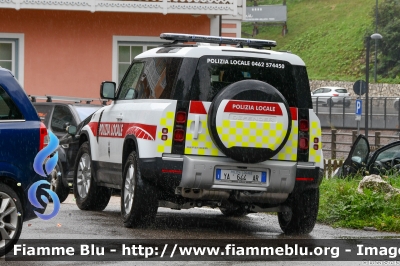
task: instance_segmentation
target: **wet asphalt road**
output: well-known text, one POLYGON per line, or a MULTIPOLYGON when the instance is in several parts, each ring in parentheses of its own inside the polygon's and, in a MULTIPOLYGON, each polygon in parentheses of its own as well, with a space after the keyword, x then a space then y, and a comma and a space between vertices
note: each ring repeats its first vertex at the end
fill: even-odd
MULTIPOLYGON (((75 239, 203 239, 211 240, 216 239, 286 239, 289 243, 293 237, 284 235, 279 227, 277 216, 264 214, 253 214, 240 218, 232 218, 224 217, 218 209, 198 208, 182 211, 159 208, 155 224, 147 228, 136 229, 132 228, 125 228, 122 223, 120 215, 120 197, 112 197, 110 203, 103 212, 80 211, 77 207, 71 194, 66 201, 62 204, 59 214, 52 219, 47 221, 36 219, 24 223, 20 239, 71 239, 71 243, 75 239)), ((14 262, 4 261, 4 258, 0 258, 0 265, 137 265, 261 265, 265 266, 266 262, 152 262, 141 261, 129 262, 14 262)), ((379 238, 400 238, 400 234, 372 231, 341 229, 335 229, 318 223, 311 234, 302 237, 296 236, 296 239, 306 239, 379 238)), ((334 261, 322 262, 299 262, 295 265, 366 265, 365 262, 338 262, 334 261)), ((292 265, 294 262, 268 262, 268 265, 292 265)))

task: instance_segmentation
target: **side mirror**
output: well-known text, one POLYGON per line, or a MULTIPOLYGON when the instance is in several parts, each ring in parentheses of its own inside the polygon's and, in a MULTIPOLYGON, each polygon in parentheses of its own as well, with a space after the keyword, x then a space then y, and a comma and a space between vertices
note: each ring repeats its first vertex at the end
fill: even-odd
POLYGON ((71 125, 69 124, 71 123, 67 122, 63 125, 63 129, 67 131, 67 128, 71 125))
POLYGON ((72 135, 72 136, 76 135, 77 129, 77 127, 72 125, 71 125, 67 127, 67 130, 68 134, 72 135))
POLYGON ((114 100, 115 98, 116 87, 116 83, 114 82, 109 81, 105 81, 101 83, 100 90, 100 95, 102 99, 109 99, 114 100))

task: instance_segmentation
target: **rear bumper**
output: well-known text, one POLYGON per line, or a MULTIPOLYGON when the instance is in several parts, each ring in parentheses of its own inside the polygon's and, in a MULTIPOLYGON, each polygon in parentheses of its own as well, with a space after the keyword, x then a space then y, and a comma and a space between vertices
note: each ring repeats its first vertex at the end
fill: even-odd
POLYGON ((147 159, 141 159, 140 164, 142 175, 151 182, 164 189, 173 190, 178 187, 196 189, 219 190, 266 191, 269 193, 282 193, 286 194, 290 193, 294 190, 300 190, 310 188, 318 187, 322 180, 322 173, 317 166, 311 163, 305 164, 287 161, 267 161, 256 164, 250 164, 240 163, 229 158, 223 157, 195 156, 165 156, 161 158, 147 159), (267 182, 263 183, 247 183, 216 180, 215 175, 216 168, 221 169, 237 170, 262 171, 267 172, 267 182))
POLYGON ((255 164, 251 164, 239 163, 229 158, 221 157, 189 156, 183 156, 183 164, 182 179, 179 187, 189 188, 233 190, 266 191, 273 193, 290 193, 293 189, 295 182, 296 168, 297 162, 275 161, 267 161, 255 164), (220 169, 255 171, 267 172, 267 181, 264 183, 247 183, 219 180, 215 180, 215 173, 217 168, 220 169))
POLYGON ((348 97, 344 98, 346 97, 332 97, 332 101, 335 103, 343 103, 343 102, 347 103, 351 102, 351 98, 348 97))

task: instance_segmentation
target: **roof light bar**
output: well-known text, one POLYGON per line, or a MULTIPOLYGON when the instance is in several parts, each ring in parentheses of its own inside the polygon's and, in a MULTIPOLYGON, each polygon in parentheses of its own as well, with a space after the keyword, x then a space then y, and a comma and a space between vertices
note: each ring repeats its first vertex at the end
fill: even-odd
POLYGON ((163 33, 159 35, 161 39, 170 40, 176 42, 194 42, 209 43, 224 44, 245 46, 256 48, 271 47, 275 47, 277 42, 270 40, 249 39, 241 38, 234 38, 214 36, 202 35, 183 34, 177 33, 163 33))

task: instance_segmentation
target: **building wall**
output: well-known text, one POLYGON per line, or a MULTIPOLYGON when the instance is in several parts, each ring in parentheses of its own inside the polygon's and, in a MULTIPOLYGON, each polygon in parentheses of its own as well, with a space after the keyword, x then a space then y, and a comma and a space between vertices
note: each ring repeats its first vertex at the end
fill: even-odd
POLYGON ((221 30, 221 36, 228 37, 238 38, 242 37, 241 34, 241 23, 245 16, 244 12, 245 12, 246 1, 244 0, 238 0, 237 3, 237 14, 235 15, 223 15, 222 17, 221 30))
POLYGON ((17 33, 24 34, 24 78, 23 85, 27 94, 40 95, 56 95, 86 97, 99 97, 99 86, 102 80, 112 80, 112 54, 113 36, 146 36, 157 37, 163 32, 172 32, 202 34, 210 34, 210 19, 206 16, 178 15, 170 14, 166 15, 158 14, 89 12, 73 11, 27 10, 0 9, 0 16, 2 20, 0 24, 0 38, 2 33, 17 33))
POLYGON ((222 21, 221 28, 221 36, 227 37, 240 38, 241 36, 241 21, 235 20, 230 20, 226 19, 222 21))

